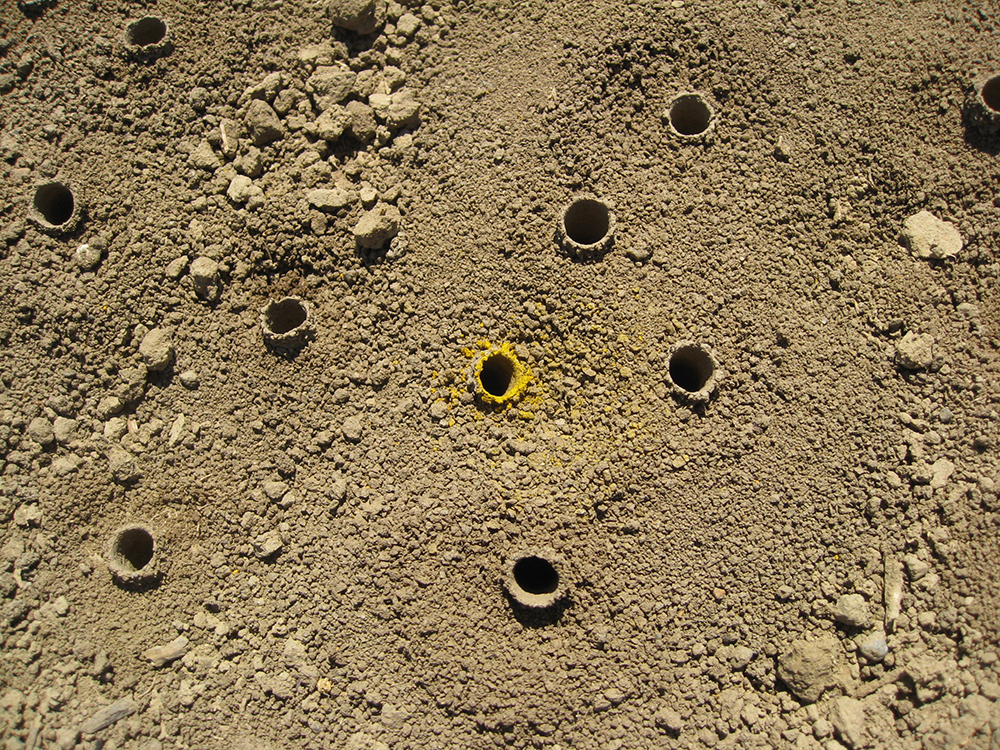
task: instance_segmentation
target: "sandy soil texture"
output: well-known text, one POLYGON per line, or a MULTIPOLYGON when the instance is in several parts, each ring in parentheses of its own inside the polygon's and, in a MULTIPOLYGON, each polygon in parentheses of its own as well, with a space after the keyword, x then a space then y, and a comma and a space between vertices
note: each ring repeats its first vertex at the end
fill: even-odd
POLYGON ((0 0, 0 749, 5 750, 577 748, 585 750, 664 748, 1000 748, 1000 430, 1000 163, 999 8, 981 0, 671 0, 578 2, 307 0, 136 1, 0 0))

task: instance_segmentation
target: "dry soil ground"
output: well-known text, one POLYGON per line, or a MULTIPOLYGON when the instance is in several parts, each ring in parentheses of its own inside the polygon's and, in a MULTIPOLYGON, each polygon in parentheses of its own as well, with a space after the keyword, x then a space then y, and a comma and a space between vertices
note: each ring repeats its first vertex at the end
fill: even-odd
POLYGON ((390 3, 370 35, 333 26, 327 4, 300 0, 0 2, 0 643, 0 740, 5 748, 594 748, 990 748, 1000 744, 998 406, 1000 140, 971 124, 964 108, 971 85, 1000 66, 997 4, 973 0, 785 0, 390 3), (556 238, 563 206, 583 193, 607 201, 618 220, 613 246, 589 260, 567 256, 556 238), (309 303, 313 337, 293 351, 264 345, 260 308, 288 294, 309 303), (544 610, 521 607, 509 567, 523 553, 551 561, 559 575, 558 602, 544 610), (686 340, 715 355, 717 389, 698 403, 672 383, 671 351, 686 340), (900 239, 905 219, 925 209, 959 231, 958 253, 927 260, 900 239), (476 389, 475 368, 492 351, 524 364, 524 392, 497 405, 476 389), (664 115, 674 95, 699 91, 715 112, 706 137, 678 139, 664 115), (166 23, 138 28, 156 44, 136 51, 125 40, 127 24, 150 14, 166 23), (142 530, 116 562, 115 532, 135 524, 153 535, 144 555, 142 530))

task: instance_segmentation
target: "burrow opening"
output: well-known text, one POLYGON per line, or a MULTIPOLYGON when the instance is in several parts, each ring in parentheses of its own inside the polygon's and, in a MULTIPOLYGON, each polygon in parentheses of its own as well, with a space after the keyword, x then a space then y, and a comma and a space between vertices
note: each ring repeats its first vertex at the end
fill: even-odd
POLYGON ((582 245, 592 245, 604 239, 610 229, 610 212, 607 206, 600 201, 592 199, 581 199, 572 203, 567 209, 564 216, 564 225, 567 236, 574 241, 582 245))
POLYGON ((689 136, 696 136, 706 132, 711 124, 712 114, 711 110, 704 98, 697 94, 688 94, 677 97, 673 102, 669 111, 669 121, 674 130, 682 135, 689 136))
POLYGON ((669 375, 672 382, 677 386, 687 392, 695 393, 704 388, 714 374, 715 367, 711 357, 706 351, 697 346, 690 345, 681 347, 671 355, 669 366, 669 375))
POLYGON ((75 206, 75 200, 72 192, 66 185, 56 182, 50 182, 39 186, 34 193, 33 205, 38 214, 49 224, 53 226, 60 226, 69 221, 73 214, 75 206))
POLYGON ((515 374, 515 366, 513 361, 507 356, 501 353, 494 353, 485 360, 480 371, 479 378, 483 389, 487 394, 499 398, 503 397, 509 390, 513 382, 515 374))
POLYGON ((157 44, 163 40, 167 31, 167 26, 161 19, 153 16, 147 16, 129 25, 126 36, 128 44, 141 47, 157 44))
POLYGON ((306 307, 302 301, 290 298, 286 298, 269 305, 266 314, 266 320, 269 330, 276 334, 285 334, 297 328, 306 321, 308 314, 306 307))
POLYGON ((1000 112, 1000 74, 989 79, 984 85, 982 89, 982 97, 987 107, 996 112, 1000 112))
POLYGON ((518 559, 514 566, 513 573, 515 582, 522 590, 530 594, 539 595, 548 594, 556 591, 559 583, 559 575, 552 563, 542 558, 535 556, 518 559))
POLYGON ((154 553, 154 538, 148 530, 140 527, 134 527, 121 531, 115 542, 114 552, 120 557, 122 562, 136 572, 140 571, 152 560, 154 553))

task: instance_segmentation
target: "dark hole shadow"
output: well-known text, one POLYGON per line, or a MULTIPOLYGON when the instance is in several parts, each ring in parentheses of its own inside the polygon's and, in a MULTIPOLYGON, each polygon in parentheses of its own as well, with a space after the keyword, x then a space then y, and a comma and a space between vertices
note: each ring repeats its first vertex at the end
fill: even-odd
POLYGON ((137 572, 141 571, 152 559, 155 553, 155 542, 149 534, 140 530, 131 529, 123 533, 119 539, 117 551, 137 572))
POLYGON ((510 359, 502 354, 493 354, 484 362, 480 372, 480 381, 484 390, 489 394, 498 398, 503 397, 509 389, 514 376, 514 366, 510 359))
POLYGON ((330 27, 334 41, 343 43, 346 46, 349 58, 354 58, 372 50, 374 44, 380 37, 384 28, 384 23, 378 26, 371 34, 361 35, 347 29, 343 29, 331 23, 330 27))
POLYGON ((160 388, 167 388, 173 381, 175 374, 174 363, 172 362, 169 366, 162 370, 158 371, 149 371, 147 375, 148 384, 160 388))
POLYGON ((970 147, 978 151, 994 156, 1000 155, 1000 134, 986 134, 980 131, 974 122, 972 111, 970 106, 966 106, 963 112, 964 142, 970 147))
POLYGON ((156 44, 162 41, 166 35, 167 30, 166 25, 161 19, 150 16, 147 16, 135 22, 129 27, 128 38, 129 43, 136 46, 143 47, 156 44))
POLYGON ((390 241, 380 248, 374 249, 363 246, 360 242, 356 242, 355 247, 355 254, 362 266, 368 269, 385 264, 387 261, 387 254, 389 247, 390 241))
POLYGON ((19 0, 18 7, 25 16, 31 18, 39 18, 48 8, 57 6, 56 0, 19 0))
POLYGON ((113 575, 114 584, 120 589, 134 593, 146 593, 156 589, 162 584, 164 576, 161 572, 154 575, 148 576, 136 581, 126 581, 121 579, 113 575))

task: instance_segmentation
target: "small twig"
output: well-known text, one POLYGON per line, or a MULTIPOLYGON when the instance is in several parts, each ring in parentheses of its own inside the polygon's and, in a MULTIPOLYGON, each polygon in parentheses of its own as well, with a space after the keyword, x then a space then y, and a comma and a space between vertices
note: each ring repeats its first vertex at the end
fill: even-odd
POLYGON ((42 718, 40 715, 36 717, 25 744, 25 750, 34 750, 34 747, 40 733, 42 722, 42 718))
POLYGON ((855 698, 860 699, 872 694, 886 685, 898 681, 906 672, 905 667, 898 667, 877 680, 869 683, 863 684, 855 693, 855 698))

